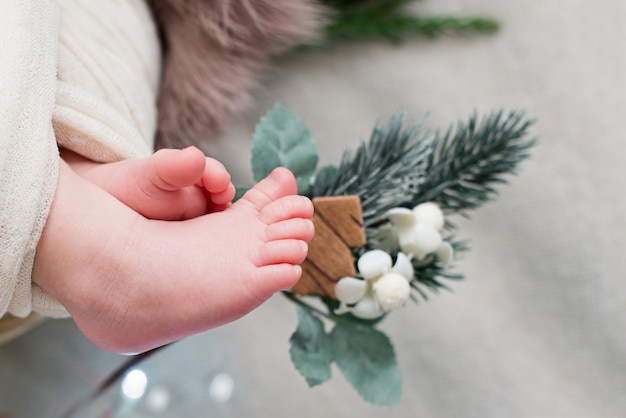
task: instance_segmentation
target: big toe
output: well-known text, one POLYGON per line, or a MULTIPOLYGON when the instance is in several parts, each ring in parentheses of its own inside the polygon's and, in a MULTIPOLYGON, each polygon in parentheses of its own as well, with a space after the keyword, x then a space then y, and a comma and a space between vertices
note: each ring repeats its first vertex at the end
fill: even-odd
POLYGON ((194 147, 190 147, 182 150, 174 149, 162 149, 158 151, 146 160, 148 169, 146 172, 152 184, 162 190, 172 191, 193 185, 199 181, 203 173, 206 161, 204 154, 198 149, 194 147))
POLYGON ((242 204, 246 203, 253 206, 259 212, 269 204, 283 197, 291 195, 297 194, 297 185, 294 175, 286 168, 279 167, 272 171, 270 175, 258 183, 252 188, 245 193, 238 203, 242 204))

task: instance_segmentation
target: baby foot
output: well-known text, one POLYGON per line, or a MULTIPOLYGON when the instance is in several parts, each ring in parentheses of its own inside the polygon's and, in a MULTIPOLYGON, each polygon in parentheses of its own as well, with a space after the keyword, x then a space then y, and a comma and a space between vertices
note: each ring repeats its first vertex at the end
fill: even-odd
POLYGON ((61 154, 71 167, 82 176, 104 189, 125 204, 147 218, 165 220, 177 220, 188 219, 209 213, 223 210, 229 205, 235 194, 235 189, 224 166, 215 159, 205 157, 201 151, 193 146, 182 150, 172 149, 162 149, 146 159, 133 159, 107 164, 96 163, 65 151, 61 154))
POLYGON ((278 169, 250 190, 239 200, 222 211, 178 222, 151 220, 142 217, 94 185, 68 169, 61 171, 60 182, 47 225, 37 250, 33 280, 66 307, 83 333, 95 344, 109 351, 130 353, 144 351, 237 319, 251 311, 276 292, 293 287, 301 275, 300 264, 307 256, 307 244, 313 237, 312 204, 306 197, 296 195, 296 181, 287 169, 278 169))
MULTIPOLYGON (((296 195, 297 189, 295 179, 290 171, 281 168, 249 190, 244 196, 224 211, 176 223, 164 222, 150 222, 142 234, 145 238, 139 243, 138 252, 148 254, 152 277, 138 272, 131 273, 131 277, 142 277, 147 280, 133 282, 127 294, 147 292, 150 296, 142 299, 141 308, 136 312, 126 312, 144 318, 144 312, 158 312, 157 316, 147 323, 143 323, 135 330, 150 343, 141 347, 141 351, 188 335, 236 320, 254 309, 278 291, 293 288, 303 273, 300 265, 307 256, 309 242, 315 233, 312 222, 313 206, 309 199, 296 195), (165 329, 168 337, 162 339, 165 329)), ((122 342, 132 341, 136 336, 125 326, 122 342)), ((131 305, 123 303, 124 309, 131 305)))

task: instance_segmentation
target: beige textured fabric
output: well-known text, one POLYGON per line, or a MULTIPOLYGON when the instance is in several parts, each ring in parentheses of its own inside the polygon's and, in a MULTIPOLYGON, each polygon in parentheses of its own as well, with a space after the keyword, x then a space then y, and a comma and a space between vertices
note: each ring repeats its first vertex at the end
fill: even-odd
POLYGON ((96 161, 108 162, 131 157, 144 156, 151 152, 156 121, 155 100, 159 80, 160 48, 150 13, 142 0, 123 0, 100 2, 73 0, 58 0, 60 14, 57 89, 53 121, 57 142, 62 146, 96 161))
POLYGON ((53 312, 57 304, 39 291, 32 292, 30 277, 36 246, 45 222, 53 198, 58 168, 58 155, 51 124, 52 111, 54 104, 56 57, 56 16, 50 3, 36 1, 10 0, 3 2, 0 17, 0 50, 3 56, 0 65, 0 175, 2 179, 0 185, 0 313, 10 312, 18 316, 29 314, 34 303, 43 311, 53 312))
POLYGON ((159 72, 159 47, 155 29, 146 6, 141 0, 100 2, 87 2, 76 0, 43 1, 37 0, 5 0, 0 15, 0 49, 4 58, 0 62, 0 174, 3 180, 0 186, 0 315, 7 312, 22 318, 33 311, 48 316, 67 316, 65 309, 36 286, 31 285, 30 276, 37 243, 43 229, 54 194, 58 169, 57 143, 92 159, 103 162, 148 155, 151 151, 155 121, 155 101, 159 72), (107 68, 104 62, 116 62, 116 68, 107 68))

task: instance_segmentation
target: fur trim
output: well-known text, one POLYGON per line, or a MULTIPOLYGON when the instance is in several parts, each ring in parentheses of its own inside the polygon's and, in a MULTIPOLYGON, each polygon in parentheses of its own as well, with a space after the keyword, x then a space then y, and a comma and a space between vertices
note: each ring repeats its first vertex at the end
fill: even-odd
POLYGON ((322 6, 309 0, 148 0, 160 27, 164 46, 163 76, 158 105, 159 113, 157 148, 196 145, 200 147, 218 134, 231 115, 242 110, 251 102, 250 91, 258 82, 260 73, 266 67, 271 56, 303 43, 313 42, 321 36, 321 29, 326 22, 326 14, 322 6))

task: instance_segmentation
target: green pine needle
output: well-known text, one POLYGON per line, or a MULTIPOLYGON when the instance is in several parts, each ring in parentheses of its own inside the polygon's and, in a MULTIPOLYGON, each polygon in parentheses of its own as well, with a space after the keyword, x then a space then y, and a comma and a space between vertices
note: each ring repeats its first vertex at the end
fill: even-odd
POLYGON ((335 9, 337 13, 334 20, 326 28, 326 33, 329 41, 346 40, 375 39, 380 38, 394 42, 398 42, 410 36, 424 36, 432 38, 447 34, 491 33, 499 30, 499 23, 494 19, 483 17, 429 16, 420 16, 409 13, 404 6, 413 0, 345 1, 329 1, 328 4, 335 9))
POLYGON ((466 211, 474 209, 493 199, 498 194, 493 186, 506 183, 504 176, 508 174, 515 174, 519 164, 529 156, 528 151, 536 142, 536 138, 528 138, 528 131, 533 122, 525 119, 524 113, 498 111, 480 121, 476 115, 470 117, 467 123, 459 122, 454 130, 450 128, 442 138, 438 135, 428 159, 427 175, 412 200, 416 202, 435 201, 444 211, 466 215, 466 211))

